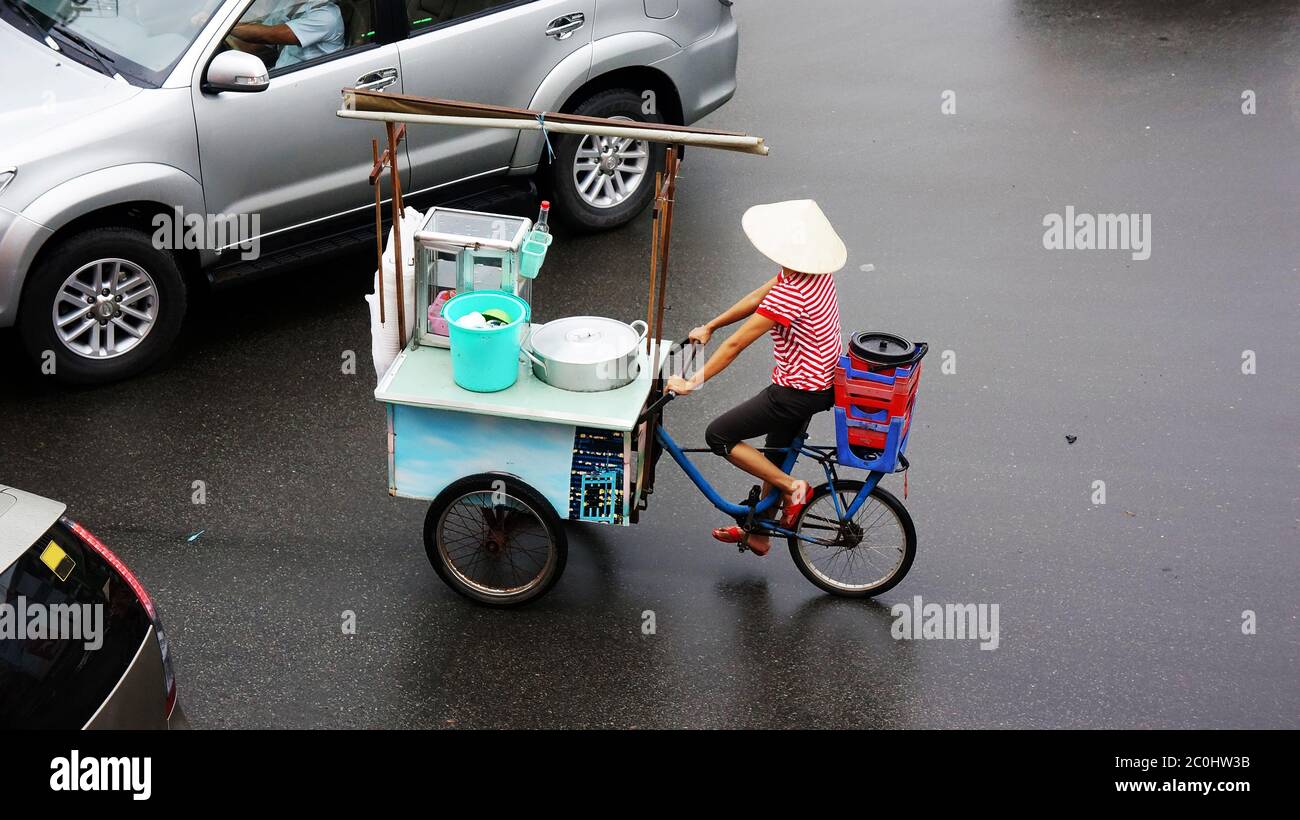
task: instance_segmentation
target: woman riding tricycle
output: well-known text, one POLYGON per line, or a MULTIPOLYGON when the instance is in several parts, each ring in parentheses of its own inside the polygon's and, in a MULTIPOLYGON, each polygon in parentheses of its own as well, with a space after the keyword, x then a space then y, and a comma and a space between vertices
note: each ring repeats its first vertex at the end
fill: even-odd
POLYGON ((887 334, 855 333, 851 355, 842 354, 841 328, 833 274, 844 266, 846 247, 815 202, 804 200, 756 206, 745 213, 741 225, 757 249, 780 267, 780 272, 713 320, 691 331, 687 342, 705 346, 716 330, 740 322, 740 326, 694 374, 668 377, 663 396, 651 406, 651 411, 678 396, 689 395, 726 368, 753 342, 767 332, 773 337, 774 364, 771 385, 714 420, 704 432, 708 449, 763 482, 742 505, 723 500, 685 455, 699 449, 680 449, 660 424, 655 429, 656 438, 718 509, 734 518, 737 523, 712 530, 714 538, 766 556, 772 536, 786 537, 796 564, 808 579, 831 593, 849 597, 869 597, 893 587, 908 572, 915 553, 915 531, 909 515, 896 497, 876 485, 886 473, 906 469, 905 448, 922 356, 928 348, 887 334), (831 448, 806 445, 807 429, 814 414, 836 407, 837 446, 831 448), (827 482, 814 488, 790 473, 800 454, 810 456, 822 466, 827 482), (839 465, 869 470, 868 481, 838 479, 839 465), (744 442, 761 435, 766 436, 762 451, 744 442))
MULTIPOLYGON (((841 353, 841 327, 833 274, 845 265, 847 249, 815 202, 802 200, 750 207, 742 219, 743 229, 757 249, 780 267, 780 272, 713 320, 691 331, 688 341, 705 345, 717 329, 744 322, 690 379, 676 376, 668 380, 667 390, 678 396, 690 394, 730 365, 742 351, 764 334, 771 333, 775 360, 770 384, 762 391, 714 420, 704 434, 711 450, 762 481, 762 496, 775 487, 782 494, 781 524, 791 528, 808 499, 811 488, 806 481, 794 478, 783 470, 780 450, 787 448, 815 414, 834 406, 833 375, 841 353), (744 441, 765 434, 766 455, 744 441)), ((759 557, 767 554, 771 542, 765 531, 745 532, 738 524, 713 530, 715 540, 742 544, 759 557)))

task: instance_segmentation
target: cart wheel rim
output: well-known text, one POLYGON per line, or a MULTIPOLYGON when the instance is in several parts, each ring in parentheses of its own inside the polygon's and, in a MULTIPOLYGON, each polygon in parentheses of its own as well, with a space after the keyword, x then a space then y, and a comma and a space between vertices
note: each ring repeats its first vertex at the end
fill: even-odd
MULTIPOLYGON (((590 206, 601 209, 615 207, 630 198, 640 187, 649 167, 649 145, 646 141, 587 135, 582 139, 575 153, 573 164, 573 179, 577 193, 590 206)), ((631 120, 628 116, 618 116, 610 119, 631 120)))
POLYGON ((523 595, 541 585, 556 565, 556 551, 554 541, 540 513, 525 501, 513 495, 491 491, 476 491, 460 496, 445 509, 437 524, 437 546, 442 562, 460 583, 482 595, 503 598, 523 595))
MULTIPOLYGON (((826 493, 813 500, 805 509, 798 522, 797 534, 805 537, 834 542, 829 544, 819 544, 799 539, 798 548, 806 568, 827 584, 846 592, 860 593, 882 586, 896 575, 905 560, 907 536, 903 523, 895 510, 874 496, 869 496, 851 520, 840 521, 831 493, 826 493)), ((846 510, 853 500, 853 494, 839 492, 839 509, 846 510)))

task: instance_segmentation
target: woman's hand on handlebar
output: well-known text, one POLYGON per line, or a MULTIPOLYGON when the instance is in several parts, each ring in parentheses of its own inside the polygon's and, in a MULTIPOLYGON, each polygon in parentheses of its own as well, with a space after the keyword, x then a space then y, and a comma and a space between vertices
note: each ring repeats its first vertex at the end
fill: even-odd
POLYGON ((689 342, 696 343, 702 345, 706 345, 711 338, 712 332, 707 326, 699 326, 690 331, 687 338, 689 342))
POLYGON ((668 379, 665 386, 666 390, 678 396, 684 396, 689 394, 695 390, 697 386, 694 382, 679 376, 673 376, 668 379))

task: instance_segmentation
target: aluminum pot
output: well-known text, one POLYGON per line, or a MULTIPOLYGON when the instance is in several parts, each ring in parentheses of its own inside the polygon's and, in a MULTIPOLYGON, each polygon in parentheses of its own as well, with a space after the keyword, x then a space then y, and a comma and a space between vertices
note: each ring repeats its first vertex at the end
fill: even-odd
POLYGON ((523 350, 531 362, 534 375, 540 380, 554 387, 577 392, 598 392, 616 389, 634 381, 638 374, 640 349, 649 329, 644 321, 637 320, 629 324, 609 318, 590 316, 576 316, 556 320, 534 328, 523 344, 523 350))

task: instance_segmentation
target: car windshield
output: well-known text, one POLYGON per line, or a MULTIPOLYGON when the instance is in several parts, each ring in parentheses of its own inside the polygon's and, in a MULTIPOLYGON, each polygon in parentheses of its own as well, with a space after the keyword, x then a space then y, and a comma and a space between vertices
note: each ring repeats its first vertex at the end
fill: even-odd
POLYGON ((4 0, 7 6, 20 6, 68 53, 76 55, 79 60, 108 73, 115 73, 153 85, 161 83, 224 0, 4 0))

